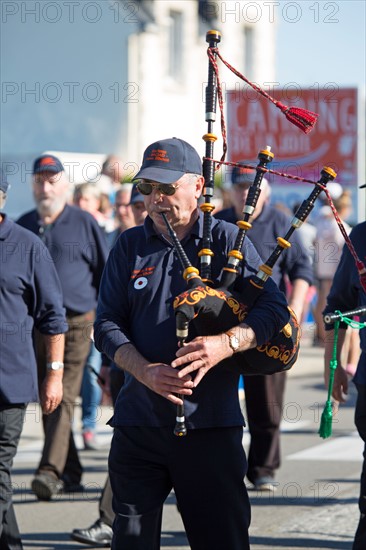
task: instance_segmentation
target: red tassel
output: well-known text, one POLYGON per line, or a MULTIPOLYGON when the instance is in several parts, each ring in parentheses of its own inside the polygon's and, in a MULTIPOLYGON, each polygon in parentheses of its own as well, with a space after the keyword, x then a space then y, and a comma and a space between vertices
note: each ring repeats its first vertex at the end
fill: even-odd
POLYGON ((319 115, 316 113, 301 108, 295 107, 289 107, 278 101, 274 103, 285 115, 288 120, 292 123, 298 127, 307 134, 312 130, 316 122, 319 115))
POLYGON ((318 118, 318 114, 301 108, 291 107, 285 113, 286 118, 291 122, 297 126, 307 134, 313 129, 318 118))
POLYGON ((254 83, 249 81, 245 76, 235 69, 226 61, 222 57, 218 49, 219 48, 208 48, 208 55, 212 64, 215 69, 217 75, 218 70, 214 53, 216 54, 227 67, 237 76, 243 80, 260 94, 268 99, 284 112, 288 120, 302 130, 307 134, 312 130, 318 118, 318 114, 301 108, 293 107, 289 107, 276 100, 254 83))

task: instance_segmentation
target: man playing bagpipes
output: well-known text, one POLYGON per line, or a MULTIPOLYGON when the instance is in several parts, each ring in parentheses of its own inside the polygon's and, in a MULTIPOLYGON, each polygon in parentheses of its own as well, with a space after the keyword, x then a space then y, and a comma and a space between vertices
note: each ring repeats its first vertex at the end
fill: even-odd
MULTIPOLYGON (((348 247, 344 246, 340 262, 335 274, 330 292, 327 298, 327 304, 323 314, 326 315, 336 311, 347 312, 355 308, 363 308, 366 312, 366 295, 365 288, 362 284, 353 258, 348 247)), ((363 327, 359 332, 360 336, 361 354, 353 381, 357 389, 357 399, 355 411, 355 423, 360 436, 365 444, 365 450, 362 470, 359 502, 360 518, 352 550, 364 550, 366 546, 366 331, 363 327)), ((331 361, 333 357, 334 345, 336 348, 336 358, 332 396, 339 403, 345 403, 345 397, 348 393, 348 375, 342 364, 341 357, 347 326, 342 316, 338 316, 338 326, 336 332, 334 323, 325 324, 326 331, 325 352, 325 378, 327 386, 329 382, 331 361)), ((350 234, 350 239, 359 258, 366 258, 366 221, 354 227, 350 234)), ((365 315, 360 319, 365 322, 365 315)))
MULTIPOLYGON (((178 346, 174 306, 176 297, 201 300, 203 294, 212 294, 225 301, 224 293, 216 289, 229 252, 233 250, 237 231, 235 225, 213 219, 211 229, 212 269, 212 287, 201 282, 189 294, 176 248, 171 241, 173 234, 191 265, 198 267, 203 231, 203 216, 197 204, 204 185, 201 159, 193 147, 181 139, 173 138, 152 143, 145 151, 141 169, 136 176, 148 213, 144 226, 131 229, 123 233, 110 253, 101 285, 95 329, 96 346, 125 371, 126 381, 118 397, 110 424, 115 428, 109 459, 109 473, 113 491, 114 521, 112 549, 159 549, 163 505, 173 487, 191 549, 244 550, 249 548, 250 505, 244 481, 247 465, 242 439, 244 422, 238 398, 238 372, 226 367, 232 358, 248 350, 253 351, 266 343, 287 325, 290 317, 285 297, 269 277, 252 305, 241 318, 242 311, 235 300, 227 300, 238 314, 238 322, 229 330, 215 331, 215 335, 202 336, 190 322, 186 342, 178 346), (187 437, 175 437, 173 430, 176 406, 182 406, 184 397, 187 437)), ((239 292, 244 287, 243 282, 258 271, 260 259, 249 239, 245 239, 241 252, 243 257, 233 289, 239 292)), ((197 277, 193 267, 188 269, 188 277, 197 277)))

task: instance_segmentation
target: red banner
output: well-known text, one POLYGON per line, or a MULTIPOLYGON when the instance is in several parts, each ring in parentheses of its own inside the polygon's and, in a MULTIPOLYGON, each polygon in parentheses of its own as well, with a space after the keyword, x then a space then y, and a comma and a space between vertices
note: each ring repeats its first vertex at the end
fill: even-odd
MULTIPOLYGON (((230 161, 243 161, 256 165, 258 151, 270 145, 275 156, 270 168, 317 181, 323 166, 329 166, 337 172, 337 181, 343 186, 355 187, 357 183, 357 88, 339 88, 334 84, 329 84, 323 88, 301 89, 295 86, 281 91, 273 91, 269 94, 286 105, 301 107, 320 114, 315 128, 307 135, 287 120, 285 116, 273 103, 249 89, 228 91, 228 157, 230 161)), ((289 183, 289 180, 276 177, 272 182, 279 185, 289 183)))

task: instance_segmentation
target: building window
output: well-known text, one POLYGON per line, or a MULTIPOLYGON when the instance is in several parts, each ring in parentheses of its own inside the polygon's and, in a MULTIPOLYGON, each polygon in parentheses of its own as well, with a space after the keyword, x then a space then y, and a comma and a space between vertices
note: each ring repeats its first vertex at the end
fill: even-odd
POLYGON ((247 26, 244 29, 244 49, 243 47, 244 55, 244 75, 249 78, 253 78, 254 72, 254 28, 247 26))
POLYGON ((170 10, 169 17, 170 15, 169 38, 169 49, 168 72, 169 76, 177 80, 181 80, 183 73, 183 15, 180 11, 170 10))

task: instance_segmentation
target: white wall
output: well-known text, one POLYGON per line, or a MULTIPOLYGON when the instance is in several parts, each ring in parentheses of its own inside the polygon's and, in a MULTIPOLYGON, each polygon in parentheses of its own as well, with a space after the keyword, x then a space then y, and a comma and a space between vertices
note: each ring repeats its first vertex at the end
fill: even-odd
MULTIPOLYGON (((175 136, 188 140, 203 156, 205 147, 202 137, 207 131, 207 124, 205 120, 205 89, 208 71, 208 65, 206 36, 197 18, 197 2, 193 0, 173 1, 163 0, 152 3, 156 24, 148 26, 143 34, 130 36, 131 53, 130 81, 139 83, 138 104, 129 104, 129 158, 139 163, 144 149, 148 144, 157 139, 175 136), (182 45, 183 63, 183 75, 180 82, 168 77, 169 13, 171 9, 181 11, 184 17, 184 28, 182 45)), ((254 72, 246 77, 261 84, 274 81, 275 25, 268 19, 245 9, 249 2, 209 2, 216 5, 218 16, 212 27, 222 32, 222 39, 219 47, 223 57, 240 72, 244 72, 244 27, 250 25, 254 30, 254 72)), ((224 89, 245 84, 220 63, 220 72, 224 89)), ((219 159, 222 147, 219 110, 217 106, 217 122, 214 129, 219 139, 215 148, 219 159)))

